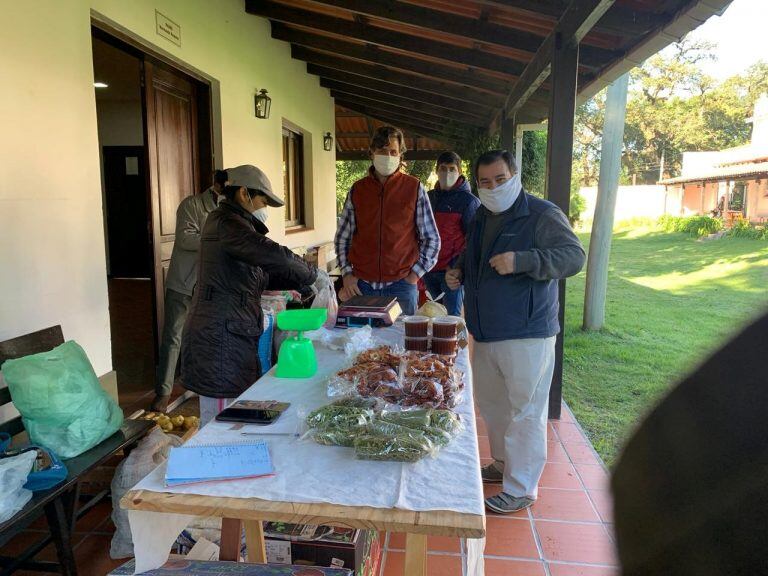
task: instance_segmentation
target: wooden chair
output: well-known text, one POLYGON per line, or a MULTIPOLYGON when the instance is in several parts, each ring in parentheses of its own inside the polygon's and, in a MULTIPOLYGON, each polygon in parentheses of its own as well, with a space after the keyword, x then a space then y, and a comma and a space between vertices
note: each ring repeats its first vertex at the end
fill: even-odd
MULTIPOLYGON (((64 461, 68 471, 66 481, 51 489, 35 493, 25 507, 14 516, 0 525, 0 576, 6 576, 20 569, 45 572, 58 572, 65 575, 77 575, 77 570, 71 540, 71 536, 77 521, 110 493, 104 490, 95 495, 81 498, 79 481, 90 472, 107 461, 116 453, 130 451, 154 426, 154 422, 139 420, 126 420, 120 430, 96 446, 76 457, 64 461), (2 555, 2 546, 44 514, 48 523, 50 534, 13 557, 2 555), (34 557, 52 541, 57 549, 58 562, 35 561, 34 557)), ((61 326, 56 326, 0 343, 0 369, 6 360, 51 350, 64 342, 61 326)), ((25 431, 21 416, 14 415, 0 424, 0 431, 16 436, 25 431)), ((8 388, 0 380, 0 409, 12 402, 8 388)))

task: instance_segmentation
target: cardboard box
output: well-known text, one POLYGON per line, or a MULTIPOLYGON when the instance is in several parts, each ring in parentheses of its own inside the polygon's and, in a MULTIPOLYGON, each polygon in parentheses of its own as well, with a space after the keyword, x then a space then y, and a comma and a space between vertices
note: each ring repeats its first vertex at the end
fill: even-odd
POLYGON ((348 568, 353 570, 356 576, 376 576, 380 554, 378 535, 377 531, 310 525, 299 525, 276 522, 266 522, 264 530, 267 561, 271 563, 348 568))

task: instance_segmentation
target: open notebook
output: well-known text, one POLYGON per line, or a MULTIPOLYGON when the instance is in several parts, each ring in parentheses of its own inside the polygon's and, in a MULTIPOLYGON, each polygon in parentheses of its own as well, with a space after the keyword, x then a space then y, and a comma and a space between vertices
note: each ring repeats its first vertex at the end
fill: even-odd
POLYGON ((275 474, 267 445, 265 441, 250 442, 227 445, 201 445, 172 448, 169 456, 165 479, 165 486, 169 487, 195 483, 260 477, 275 474))

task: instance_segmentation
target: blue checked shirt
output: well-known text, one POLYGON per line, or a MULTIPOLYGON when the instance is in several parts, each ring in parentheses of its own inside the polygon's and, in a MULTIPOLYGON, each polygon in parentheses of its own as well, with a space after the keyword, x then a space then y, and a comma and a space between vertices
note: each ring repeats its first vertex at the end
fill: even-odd
MULTIPOLYGON (((419 239, 419 258, 411 269, 420 277, 433 268, 437 261, 441 245, 440 238, 430 202, 423 186, 420 183, 417 199, 415 218, 415 222, 419 239)), ((353 235, 356 230, 355 212, 350 192, 346 198, 335 240, 335 247, 342 275, 353 274, 353 269, 348 259, 348 255, 353 235)), ((371 282, 371 287, 375 290, 383 289, 394 282, 371 282)))

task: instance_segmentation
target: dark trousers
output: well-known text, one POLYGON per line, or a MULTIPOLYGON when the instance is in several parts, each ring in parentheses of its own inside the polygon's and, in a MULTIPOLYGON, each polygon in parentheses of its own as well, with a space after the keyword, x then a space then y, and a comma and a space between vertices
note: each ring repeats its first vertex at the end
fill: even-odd
POLYGON ((362 280, 357 281, 359 288, 363 295, 391 296, 395 296, 404 314, 409 315, 413 315, 417 309, 418 299, 418 290, 417 285, 408 283, 403 278, 382 289, 376 290, 372 288, 370 284, 362 280))
POLYGON ((164 304, 164 324, 160 348, 155 391, 157 395, 163 396, 170 395, 173 387, 180 351, 183 328, 190 308, 192 297, 166 288, 164 304))
POLYGON ((433 298, 437 298, 442 292, 444 295, 440 302, 445 306, 449 315, 460 316, 462 312, 464 291, 462 285, 456 290, 449 289, 445 281, 445 271, 434 271, 426 274, 423 278, 425 286, 427 290, 433 298))

